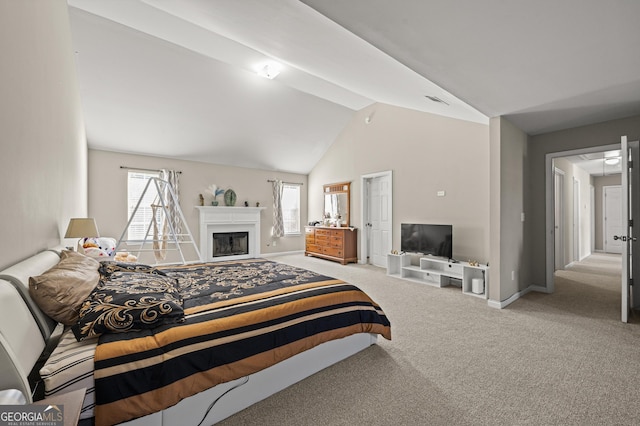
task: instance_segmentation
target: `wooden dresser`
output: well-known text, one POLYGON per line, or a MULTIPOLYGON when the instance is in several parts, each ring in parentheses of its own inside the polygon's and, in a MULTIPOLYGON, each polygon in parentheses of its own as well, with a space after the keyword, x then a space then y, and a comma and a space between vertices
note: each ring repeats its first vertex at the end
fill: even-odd
POLYGON ((345 227, 329 227, 305 226, 306 241, 305 254, 339 262, 345 264, 352 262, 357 262, 357 229, 353 229, 345 227))

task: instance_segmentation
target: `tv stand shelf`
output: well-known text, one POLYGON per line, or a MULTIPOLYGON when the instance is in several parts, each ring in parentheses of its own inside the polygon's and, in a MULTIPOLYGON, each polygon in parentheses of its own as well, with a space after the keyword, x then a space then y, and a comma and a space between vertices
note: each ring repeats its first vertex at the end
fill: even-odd
POLYGON ((437 287, 444 287, 450 285, 456 285, 462 288, 463 294, 470 295, 485 299, 488 299, 488 266, 481 265, 473 266, 466 262, 453 262, 446 259, 428 256, 419 258, 419 265, 411 264, 412 256, 405 254, 388 254, 387 271, 388 275, 423 284, 431 285, 437 287), (474 279, 478 285, 480 282, 482 289, 473 289, 474 279))

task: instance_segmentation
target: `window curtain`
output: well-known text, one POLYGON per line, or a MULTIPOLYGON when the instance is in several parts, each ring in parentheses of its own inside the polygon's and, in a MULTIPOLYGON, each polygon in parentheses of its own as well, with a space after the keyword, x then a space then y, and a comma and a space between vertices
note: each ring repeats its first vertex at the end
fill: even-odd
POLYGON ((180 212, 179 203, 180 199, 179 186, 179 172, 174 170, 162 169, 161 172, 161 178, 168 182, 175 196, 175 201, 170 195, 169 189, 165 188, 164 198, 168 211, 168 219, 170 224, 172 225, 178 239, 181 240, 180 236, 182 233, 182 226, 180 218, 180 212))
POLYGON ((275 237, 282 237, 285 235, 282 208, 283 181, 275 179, 272 183, 273 199, 273 230, 272 235, 275 237))
POLYGON ((152 218, 153 230, 153 239, 152 246, 155 259, 157 263, 165 259, 166 257, 167 235, 168 228, 167 226, 168 222, 164 214, 158 215, 158 208, 162 213, 162 205, 153 204, 151 205, 153 214, 152 218), (159 233, 159 222, 162 223, 162 234, 159 233), (158 216, 160 216, 160 221, 158 217, 158 216))
POLYGON ((163 198, 166 211, 158 215, 156 209, 162 205, 154 206, 153 213, 154 220, 153 227, 154 237, 153 246, 155 259, 158 262, 166 258, 166 247, 169 233, 172 226, 176 237, 180 242, 181 238, 182 230, 179 209, 179 174, 176 170, 162 169, 160 172, 160 178, 168 183, 167 185, 160 185, 161 194, 158 194, 163 198), (170 194, 169 186, 175 195, 175 200, 170 194), (160 225, 162 228, 161 235, 159 229, 160 225))

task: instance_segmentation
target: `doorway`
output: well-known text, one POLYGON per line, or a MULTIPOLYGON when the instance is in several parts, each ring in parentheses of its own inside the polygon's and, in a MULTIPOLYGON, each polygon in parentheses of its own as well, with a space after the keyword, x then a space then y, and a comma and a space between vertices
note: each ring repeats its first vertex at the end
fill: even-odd
POLYGON ((361 205, 363 230, 360 237, 361 257, 361 263, 387 268, 387 254, 391 252, 393 232, 392 204, 392 171, 386 171, 361 176, 361 205))
POLYGON ((556 207, 554 213, 554 236, 555 270, 563 269, 566 265, 564 253, 564 192, 564 172, 558 168, 554 168, 554 204, 556 207))
MULTIPOLYGON (((579 261, 593 253, 604 252, 601 244, 602 226, 595 225, 595 234, 590 230, 594 227, 591 223, 599 223, 601 204, 599 200, 594 207, 592 200, 598 200, 597 192, 602 188, 594 183, 597 176, 609 176, 616 172, 614 167, 604 162, 605 156, 619 155, 620 144, 581 149, 547 154, 546 159, 547 176, 551 178, 546 180, 546 224, 547 231, 546 254, 546 288, 548 293, 553 293, 555 289, 554 271, 565 269, 573 262, 579 261), (591 196, 593 185, 597 196, 591 196)), ((617 174, 621 174, 618 166, 617 174)))

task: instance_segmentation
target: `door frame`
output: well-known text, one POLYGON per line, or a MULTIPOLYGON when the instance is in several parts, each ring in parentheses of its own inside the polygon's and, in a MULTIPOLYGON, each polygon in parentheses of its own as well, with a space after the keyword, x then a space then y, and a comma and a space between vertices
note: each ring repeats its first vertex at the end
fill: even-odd
POLYGON ((546 284, 545 282, 546 293, 553 293, 555 289, 554 275, 555 269, 555 256, 554 215, 555 211, 554 192, 554 173, 553 160, 556 158, 585 154, 596 152, 615 150, 620 149, 621 144, 611 144, 558 152, 545 154, 545 195, 546 217, 545 221, 546 237, 546 242, 545 246, 546 254, 546 263, 545 267, 546 273, 546 284))
POLYGON ((564 181, 565 175, 564 171, 554 166, 553 185, 554 209, 554 271, 564 269, 566 266, 565 257, 564 214, 564 181), (560 201, 560 205, 557 209, 557 215, 558 219, 556 223, 556 211, 555 200, 557 197, 560 201), (556 238, 557 236, 557 244, 559 247, 559 253, 555 253, 556 238), (559 262, 560 267, 557 266, 559 262), (556 195, 556 189, 558 192, 556 195))
POLYGON ((393 237, 393 175, 392 170, 384 171, 361 175, 361 222, 362 230, 360 233, 360 258, 358 263, 363 264, 367 264, 367 262, 369 251, 369 241, 367 235, 367 228, 366 224, 370 213, 369 210, 369 193, 367 183, 371 181, 372 179, 382 177, 389 177, 389 189, 388 216, 392 225, 391 233, 389 231, 388 242, 388 247, 392 247, 393 237))
POLYGON ((572 237, 573 239, 572 262, 579 262, 581 259, 581 240, 580 236, 581 224, 581 208, 580 185, 580 180, 573 176, 572 183, 573 198, 572 203, 572 229, 573 233, 572 237))

